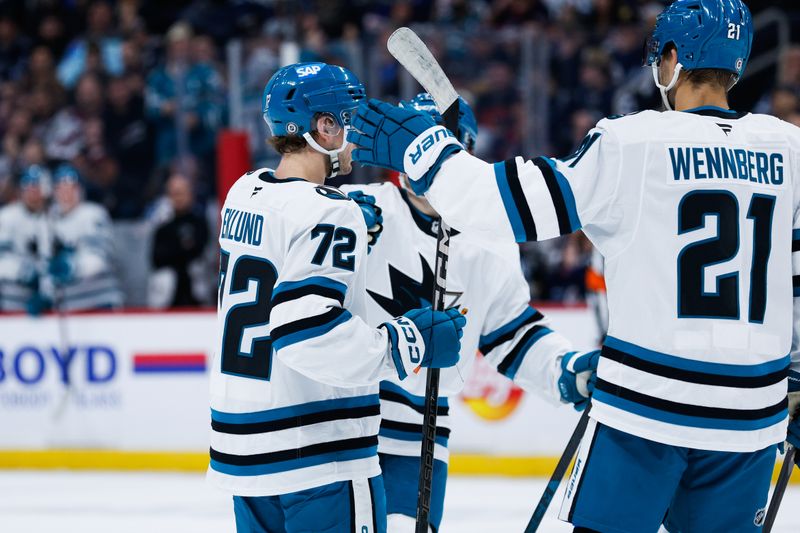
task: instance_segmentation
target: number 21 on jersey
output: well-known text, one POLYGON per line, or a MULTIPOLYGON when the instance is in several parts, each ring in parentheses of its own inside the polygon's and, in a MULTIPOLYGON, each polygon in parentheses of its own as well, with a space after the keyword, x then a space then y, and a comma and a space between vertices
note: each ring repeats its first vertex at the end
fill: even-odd
MULTIPOLYGON (((677 256, 678 318, 740 319, 739 290, 740 274, 738 270, 718 275, 715 280, 715 291, 707 292, 704 287, 705 268, 732 260, 739 252, 741 244, 741 224, 750 223, 753 229, 752 250, 752 260, 749 271, 749 295, 748 320, 752 323, 763 323, 767 300, 767 275, 771 244, 772 221, 776 198, 770 195, 752 194, 744 220, 740 220, 739 202, 732 192, 721 190, 699 190, 688 193, 681 199, 678 209, 678 235, 689 233, 705 228, 706 215, 716 218, 716 231, 713 236, 687 244, 677 256)), ((748 272, 741 272, 745 277, 748 272)))

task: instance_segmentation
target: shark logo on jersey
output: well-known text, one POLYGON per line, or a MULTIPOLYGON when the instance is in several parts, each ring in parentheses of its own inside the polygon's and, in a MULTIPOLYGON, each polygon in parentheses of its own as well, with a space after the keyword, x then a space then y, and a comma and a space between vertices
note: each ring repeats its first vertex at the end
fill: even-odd
MULTIPOLYGON (((418 281, 407 275, 392 265, 388 265, 389 276, 391 284, 391 297, 387 297, 367 289, 368 294, 372 297, 374 301, 390 315, 394 317, 399 316, 412 309, 432 305, 431 298, 433 292, 434 276, 433 269, 420 253, 419 257, 422 268, 422 280, 418 281)), ((445 291, 445 307, 457 307, 460 303, 460 299, 464 291, 445 291)))
POLYGON ((264 187, 257 186, 255 187, 254 187, 253 191, 251 194, 250 198, 251 198, 260 192, 263 188, 264 187))

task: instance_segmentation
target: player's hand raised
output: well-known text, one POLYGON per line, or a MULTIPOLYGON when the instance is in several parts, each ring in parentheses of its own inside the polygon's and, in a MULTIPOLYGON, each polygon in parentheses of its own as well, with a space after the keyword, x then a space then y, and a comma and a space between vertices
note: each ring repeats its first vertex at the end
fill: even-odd
POLYGON ((361 210, 364 217, 367 228, 368 238, 368 253, 371 252, 372 248, 377 242, 383 230, 383 220, 381 208, 377 205, 375 197, 371 195, 366 194, 362 191, 350 191, 347 195, 356 202, 361 210))
POLYGON ((359 146, 353 152, 353 159, 363 164, 387 168, 402 172, 409 176, 412 189, 418 196, 427 191, 437 171, 446 158, 463 148, 453 134, 443 126, 437 124, 430 114, 408 108, 403 108, 386 103, 376 99, 371 99, 359 106, 352 120, 352 129, 348 132, 347 140, 359 146))
POLYGON ((467 318, 455 308, 450 308, 444 311, 435 311, 430 307, 410 310, 402 316, 381 325, 389 332, 390 351, 394 365, 401 380, 420 367, 431 368, 444 368, 453 366, 459 361, 460 341, 467 318))

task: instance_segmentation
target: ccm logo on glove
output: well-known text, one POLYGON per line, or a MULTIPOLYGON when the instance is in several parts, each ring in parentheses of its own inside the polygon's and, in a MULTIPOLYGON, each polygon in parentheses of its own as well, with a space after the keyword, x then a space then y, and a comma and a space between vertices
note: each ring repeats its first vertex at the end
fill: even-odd
POLYGON ((396 322, 400 327, 406 340, 409 344, 408 349, 409 358, 412 363, 419 363, 421 359, 420 347, 415 344, 417 340, 417 335, 413 323, 408 319, 404 317, 399 317, 396 322))

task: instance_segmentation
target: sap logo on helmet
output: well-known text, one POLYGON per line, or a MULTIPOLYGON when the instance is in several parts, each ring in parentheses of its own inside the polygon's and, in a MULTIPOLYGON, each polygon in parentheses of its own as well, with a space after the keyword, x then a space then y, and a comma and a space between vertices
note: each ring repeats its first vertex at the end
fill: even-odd
POLYGON ((416 164, 425 152, 431 148, 435 143, 447 137, 454 137, 453 133, 444 127, 439 127, 423 138, 421 142, 419 142, 414 146, 413 151, 409 154, 412 164, 416 164))
POLYGON ((322 67, 321 65, 316 64, 314 65, 310 65, 298 67, 296 68, 296 72, 298 77, 302 77, 313 76, 317 74, 321 71, 322 67))

